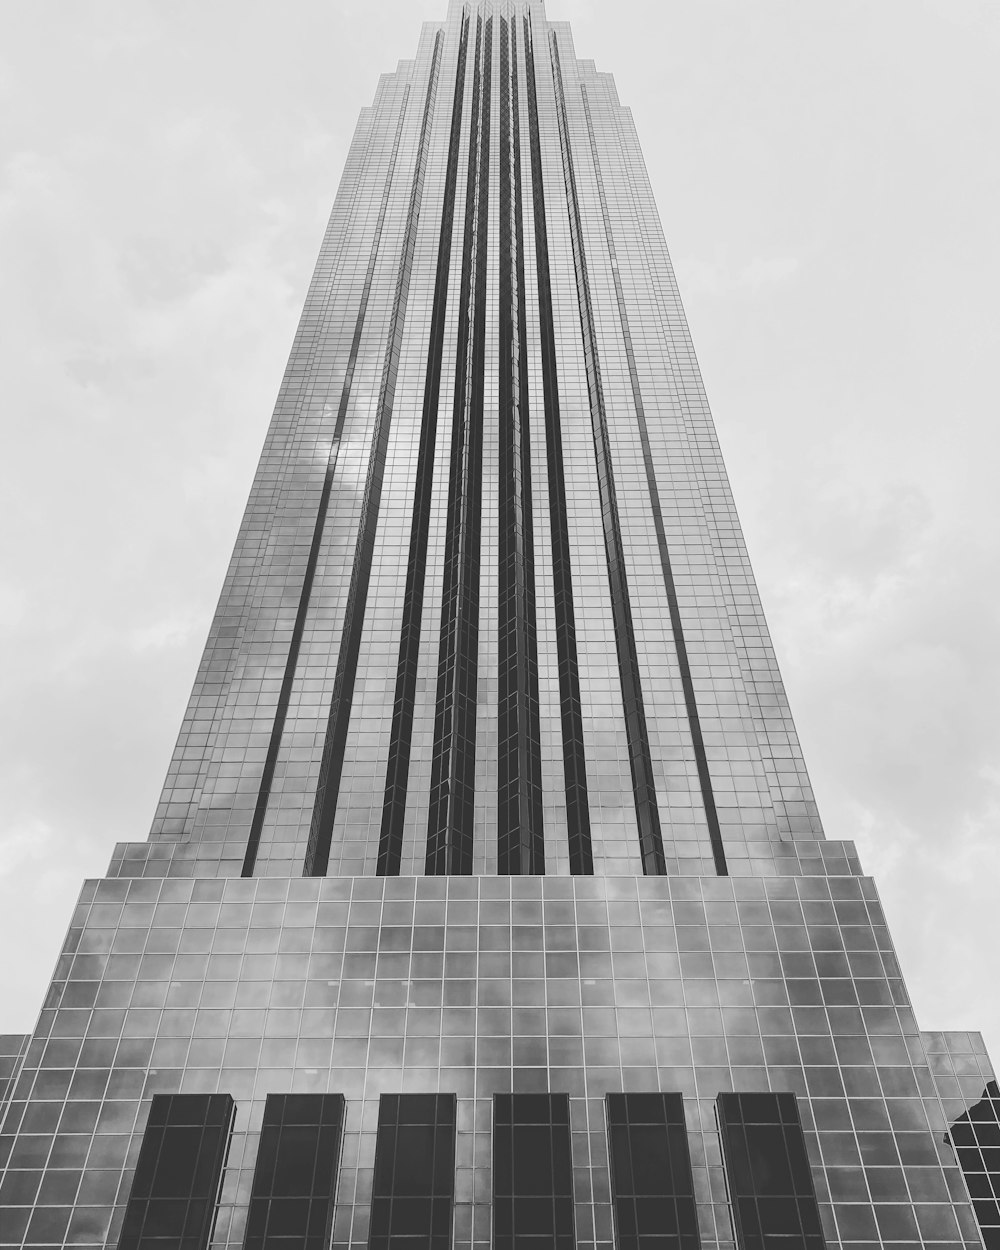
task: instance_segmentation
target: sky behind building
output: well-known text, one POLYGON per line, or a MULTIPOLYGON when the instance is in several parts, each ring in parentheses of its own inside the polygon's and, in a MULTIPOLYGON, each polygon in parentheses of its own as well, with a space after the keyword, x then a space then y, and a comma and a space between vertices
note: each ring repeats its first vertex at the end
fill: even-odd
MULTIPOLYGON (((998 794, 996 525, 998 200, 996 59, 1000 25, 991 5, 970 3, 780 4, 574 4, 549 2, 549 17, 572 20, 579 54, 614 72, 624 102, 632 104, 769 620, 829 838, 854 838, 879 885, 923 1027, 983 1027, 996 1046, 1000 1003, 983 995, 982 963, 997 944, 998 794)), ((81 875, 102 876, 113 842, 145 838, 358 109, 370 102, 378 75, 412 51, 426 5, 299 4, 279 27, 269 6, 127 4, 35 5, 8 16, 0 79, 7 120, 0 135, 0 360, 7 397, 1 474, 5 516, 0 564, 0 742, 0 903, 13 963, 2 1028, 30 1028, 81 875)))

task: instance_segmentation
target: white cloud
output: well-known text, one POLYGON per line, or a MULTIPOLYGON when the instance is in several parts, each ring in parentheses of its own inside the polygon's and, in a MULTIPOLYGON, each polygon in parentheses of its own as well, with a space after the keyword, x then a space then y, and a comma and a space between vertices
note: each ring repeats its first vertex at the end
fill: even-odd
POLYGON ((992 0, 922 0, 924 7, 944 21, 962 28, 977 39, 986 39, 995 44, 1000 44, 1000 14, 992 0))
POLYGON ((711 262, 688 254, 675 259, 678 280, 683 292, 693 295, 730 296, 736 295, 755 296, 791 281, 799 271, 800 262, 797 257, 789 255, 755 256, 748 260, 732 261, 724 256, 717 256, 711 262))
POLYGON ((129 636, 129 644, 133 652, 139 653, 161 651, 165 649, 173 648, 196 641, 203 642, 207 632, 209 620, 204 613, 189 612, 184 614, 174 614, 132 630, 129 636))
POLYGON ((12 827, 0 831, 0 878, 7 877, 19 869, 29 868, 45 860, 51 847, 54 832, 44 820, 30 818, 12 827))

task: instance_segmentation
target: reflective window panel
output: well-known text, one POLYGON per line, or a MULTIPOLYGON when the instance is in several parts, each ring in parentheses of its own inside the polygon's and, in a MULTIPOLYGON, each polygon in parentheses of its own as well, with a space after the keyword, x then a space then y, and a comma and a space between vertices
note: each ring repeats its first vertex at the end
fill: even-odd
POLYGON ((532 1250, 537 1247, 571 1250, 574 1246, 572 1168, 568 1097, 564 1095, 534 1094, 507 1094, 494 1096, 493 1153, 494 1250, 532 1250))
POLYGON ((230 1095, 154 1095, 138 1159, 119 1244, 119 1250, 207 1250, 215 1214, 236 1106, 230 1095))
POLYGON ((617 1244, 620 1250, 698 1250, 700 1245, 693 1181, 682 1096, 676 1093, 608 1094, 606 1100, 610 1161, 617 1244))
POLYGON ((325 1250, 330 1239, 345 1102, 341 1094, 283 1094, 267 1096, 250 1200, 244 1250, 325 1250))
POLYGON ((454 1094, 397 1094, 381 1096, 379 1108, 369 1250, 447 1250, 451 1243, 455 1164, 456 1100, 454 1094))
POLYGON ((955 1148, 987 1250, 1000 1250, 1000 1133, 1000 1089, 993 1079, 984 1088, 983 1097, 951 1125, 947 1139, 955 1148))
POLYGON ((743 1250, 821 1250, 825 1246, 813 1182, 795 1096, 789 1093, 719 1093, 717 1105, 731 1204, 737 1239, 743 1250))

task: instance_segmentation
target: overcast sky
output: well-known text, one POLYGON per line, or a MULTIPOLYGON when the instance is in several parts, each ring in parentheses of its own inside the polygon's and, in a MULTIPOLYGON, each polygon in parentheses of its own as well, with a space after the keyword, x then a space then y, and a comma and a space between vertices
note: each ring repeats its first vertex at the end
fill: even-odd
MULTIPOLYGON (((828 837, 856 840, 883 897, 919 1018, 925 1028, 982 1028, 1000 1061, 1000 715, 998 495, 1000 360, 1000 8, 987 0, 549 0, 549 17, 573 21, 578 52, 616 75, 621 98, 633 108, 828 837)), ((0 1032, 31 1029, 83 876, 103 876, 114 842, 145 838, 220 585, 358 109, 371 101, 378 75, 415 50, 420 21, 444 16, 446 0, 274 0, 4 0, 0 19, 0 370, 3 404, 0 487, 0 948, 5 954, 0 1032)))

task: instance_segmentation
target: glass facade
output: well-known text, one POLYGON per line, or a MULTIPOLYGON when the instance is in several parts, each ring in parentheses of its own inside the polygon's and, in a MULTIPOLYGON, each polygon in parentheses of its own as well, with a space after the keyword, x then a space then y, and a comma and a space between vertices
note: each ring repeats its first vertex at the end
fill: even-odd
POLYGON ((446 20, 424 26, 415 58, 384 77, 358 124, 217 610, 148 840, 119 845, 105 878, 85 884, 34 1033, 0 1039, 0 1246, 431 1250, 462 1247, 670 1250, 1000 1245, 1000 1094, 979 1037, 919 1031, 874 889, 850 844, 825 840, 755 586, 637 137, 611 77, 576 57, 569 27, 547 20, 542 0, 453 0, 446 20))

